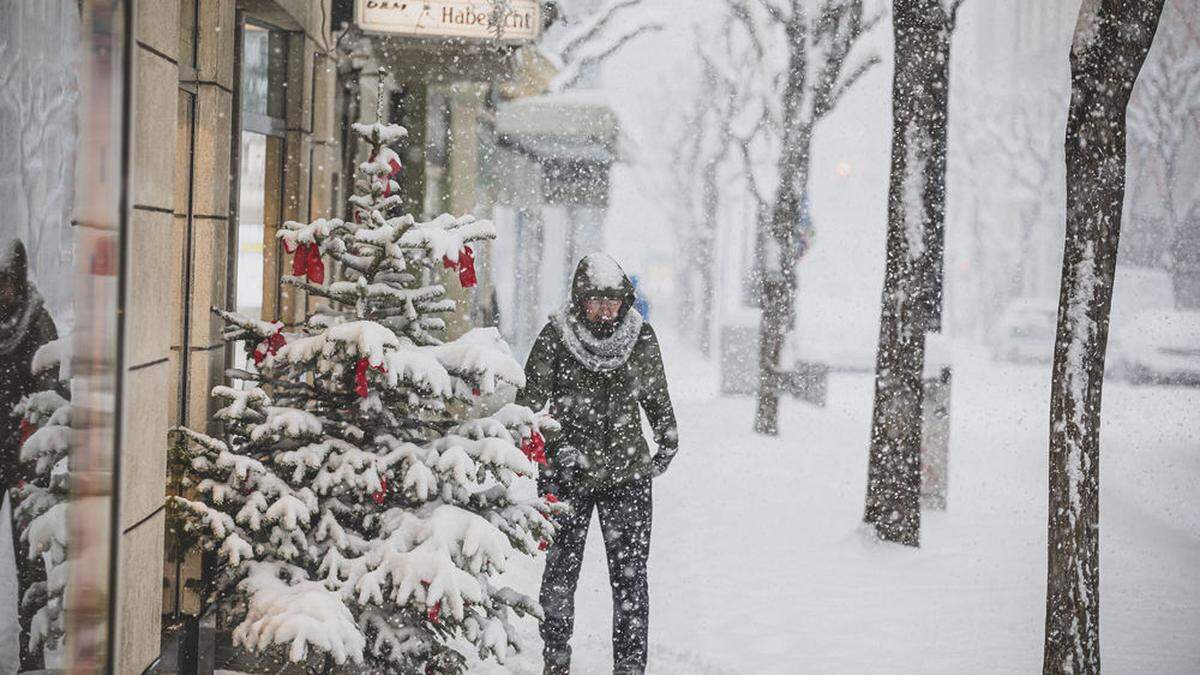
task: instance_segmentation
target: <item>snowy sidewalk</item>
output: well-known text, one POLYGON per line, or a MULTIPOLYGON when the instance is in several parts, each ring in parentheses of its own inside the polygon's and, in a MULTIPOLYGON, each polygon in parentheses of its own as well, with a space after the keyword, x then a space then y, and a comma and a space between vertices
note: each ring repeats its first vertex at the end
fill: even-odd
MULTIPOLYGON (((860 532, 872 383, 869 375, 834 375, 825 410, 789 401, 783 403, 780 436, 770 440, 751 434, 752 400, 717 398, 714 374, 687 350, 667 340, 664 349, 681 426, 681 453, 669 472, 655 484, 655 532, 651 557, 651 672, 661 675, 723 673, 1031 673, 1040 670, 1045 574, 1047 367, 1002 367, 964 351, 957 355, 948 512, 925 514, 920 551, 876 544, 860 532)), ((1200 389, 1107 387, 1102 445, 1102 646, 1106 673, 1200 673, 1200 517, 1200 389)), ((611 604, 599 527, 593 523, 577 601, 574 674, 599 675, 611 673, 611 604)), ((501 667, 489 663, 473 673, 541 673, 540 644, 532 621, 526 627, 532 649, 501 667)), ((510 573, 536 589, 540 564, 510 573)))

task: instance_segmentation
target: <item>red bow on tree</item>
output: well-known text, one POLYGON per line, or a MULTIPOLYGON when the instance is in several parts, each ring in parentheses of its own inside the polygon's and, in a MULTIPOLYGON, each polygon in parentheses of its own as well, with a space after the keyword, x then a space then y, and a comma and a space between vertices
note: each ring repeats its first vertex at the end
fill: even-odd
POLYGON ((432 606, 428 608, 427 613, 428 619, 432 622, 436 624, 440 623, 440 614, 441 602, 439 601, 432 606))
POLYGON ((258 343, 253 352, 253 356, 256 366, 259 366, 268 354, 274 356, 286 343, 286 339, 282 333, 280 328, 263 340, 258 343))
POLYGON ((369 393, 366 375, 369 368, 374 368, 386 374, 387 370, 384 365, 372 366, 366 358, 360 358, 356 364, 355 384, 356 384, 355 390, 358 395, 365 398, 369 393))
POLYGON ((20 444, 23 445, 30 436, 36 431, 36 427, 23 417, 19 424, 20 444))
POLYGON ((548 503, 552 504, 555 503, 559 503, 560 501, 555 494, 551 493, 546 493, 544 496, 544 500, 548 503))
POLYGON ((287 253, 294 253, 292 272, 294 276, 305 276, 311 283, 322 284, 324 280, 324 264, 318 244, 314 243, 308 244, 300 244, 294 248, 285 241, 284 248, 287 253))
POLYGON ((464 245, 458 255, 457 261, 451 260, 447 254, 443 260, 445 267, 452 270, 457 269, 460 283, 464 288, 475 287, 477 280, 474 262, 473 251, 470 246, 464 245))
POLYGON ((545 452, 545 444, 544 439, 539 431, 534 431, 529 438, 523 440, 520 449, 530 461, 543 465, 547 464, 547 458, 545 452))
POLYGON ((380 482, 381 486, 379 490, 375 492, 371 495, 372 501, 377 505, 382 505, 386 499, 387 487, 387 478, 380 476, 380 482))

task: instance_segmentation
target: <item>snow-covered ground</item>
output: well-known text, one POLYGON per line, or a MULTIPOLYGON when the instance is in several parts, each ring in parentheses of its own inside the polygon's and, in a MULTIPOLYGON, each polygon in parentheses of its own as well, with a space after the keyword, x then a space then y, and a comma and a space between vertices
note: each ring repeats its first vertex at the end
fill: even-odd
MULTIPOLYGON (((1037 673, 1041 665, 1046 547, 1048 366, 1010 366, 993 363, 977 349, 956 348, 948 511, 924 516, 921 549, 913 550, 874 543, 860 531, 872 390, 870 375, 834 375, 826 409, 789 401, 782 407, 781 436, 768 440, 751 433, 752 400, 718 398, 712 367, 668 336, 663 347, 681 426, 681 455, 655 486, 655 530, 651 559, 651 672, 659 674, 772 673, 1037 673)), ((1102 658, 1107 673, 1200 673, 1200 403, 1200 389, 1107 385, 1102 436, 1102 658)), ((593 523, 577 599, 574 674, 597 675, 611 672, 611 605, 598 524, 593 523)), ((537 626, 526 623, 529 650, 506 663, 477 665, 472 673, 541 673, 537 626)), ((536 589, 541 562, 510 571, 513 582, 536 589)))

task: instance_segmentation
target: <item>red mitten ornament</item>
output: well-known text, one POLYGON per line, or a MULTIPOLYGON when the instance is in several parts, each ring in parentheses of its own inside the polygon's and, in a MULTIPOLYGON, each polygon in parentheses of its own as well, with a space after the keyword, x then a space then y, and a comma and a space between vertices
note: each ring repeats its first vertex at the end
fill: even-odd
POLYGON ((380 479, 381 489, 371 494, 372 501, 377 505, 381 505, 386 501, 387 487, 387 481, 386 477, 381 477, 380 479))
POLYGON ((439 601, 427 610, 427 616, 430 621, 436 624, 440 624, 440 616, 441 602, 439 601))
POLYGON ((20 445, 23 445, 32 434, 36 431, 36 427, 23 417, 19 422, 20 445))
POLYGON ((520 449, 529 460, 537 464, 543 465, 547 465, 547 458, 545 452, 545 444, 544 439, 539 431, 533 431, 530 437, 523 440, 520 449))
MULTIPOLYGON (((380 151, 379 158, 389 166, 390 170, 388 174, 382 177, 383 193, 384 198, 390 196, 391 192, 391 179, 400 173, 402 166, 399 157, 396 152, 389 148, 385 147, 380 151)), ((372 156, 369 161, 376 162, 376 157, 372 156)))
POLYGON ((355 392, 361 397, 365 397, 369 394, 368 383, 366 376, 368 369, 374 368, 386 374, 387 370, 384 365, 372 366, 366 358, 361 358, 356 362, 355 385, 356 383, 355 392))
POLYGON ((476 272, 474 262, 473 251, 470 246, 464 245, 458 255, 457 261, 451 260, 448 255, 443 258, 445 268, 453 270, 457 269, 460 283, 465 288, 476 286, 477 280, 476 272))
POLYGON ((286 339, 280 329, 258 343, 253 352, 253 356, 256 366, 260 366, 267 355, 275 355, 282 347, 286 345, 286 339))
POLYGON ((309 281, 318 285, 323 284, 325 276, 325 269, 323 260, 318 245, 314 243, 310 245, 310 250, 308 259, 307 276, 309 281))
MULTIPOLYGON (((318 243, 300 244, 296 249, 293 258, 292 275, 297 276, 305 276, 311 283, 322 284, 324 280, 324 265, 318 243)), ((292 253, 285 241, 285 251, 292 253)))

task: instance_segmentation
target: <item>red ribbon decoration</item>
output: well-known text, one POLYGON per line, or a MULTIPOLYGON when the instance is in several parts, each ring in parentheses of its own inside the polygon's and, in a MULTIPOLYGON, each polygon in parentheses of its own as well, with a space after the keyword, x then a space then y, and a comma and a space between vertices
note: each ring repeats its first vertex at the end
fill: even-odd
POLYGON ((287 343, 285 338, 280 329, 275 332, 263 340, 259 342, 253 352, 253 356, 256 366, 259 366, 269 353, 272 357, 287 343))
MULTIPOLYGON (((324 265, 318 243, 299 244, 295 251, 293 259, 292 274, 296 276, 305 276, 311 283, 320 284, 324 283, 324 265)), ((292 253, 288 246, 285 241, 285 252, 292 253)))
POLYGON ((355 392, 361 397, 365 397, 369 394, 367 378, 366 376, 368 369, 374 368, 384 373, 388 372, 384 365, 372 366, 366 358, 360 358, 356 364, 355 384, 356 382, 355 392))
POLYGON ((446 268, 453 270, 457 268, 460 284, 465 288, 476 286, 477 280, 476 272, 474 262, 473 251, 470 246, 464 245, 459 253, 457 261, 451 260, 448 255, 444 257, 443 262, 446 268))
POLYGON ((529 438, 523 440, 520 449, 529 460, 537 464, 544 465, 548 464, 545 449, 545 444, 544 439, 538 431, 534 431, 529 438))
POLYGON ((371 494, 372 501, 377 505, 382 505, 386 499, 387 489, 387 478, 381 476, 380 479, 381 489, 371 494))
POLYGON ((440 617, 441 601, 439 601, 427 610, 427 616, 430 621, 436 624, 440 624, 440 617))
POLYGON ((36 426, 32 424, 26 419, 22 418, 19 423, 20 445, 23 445, 36 430, 36 426))
POLYGON ((555 494, 551 493, 545 493, 544 500, 548 503, 552 504, 561 502, 560 501, 555 494))

